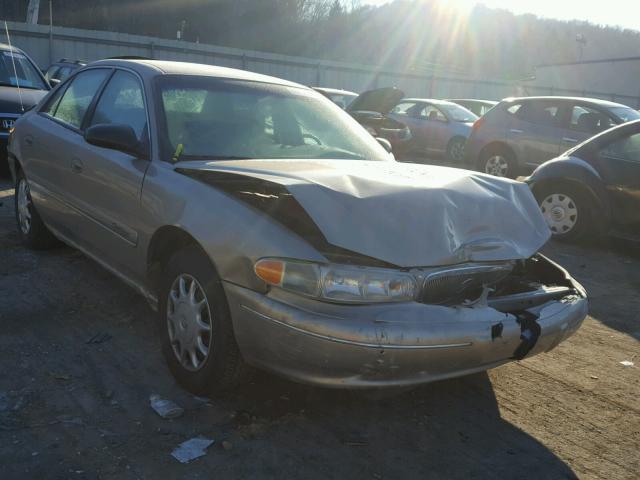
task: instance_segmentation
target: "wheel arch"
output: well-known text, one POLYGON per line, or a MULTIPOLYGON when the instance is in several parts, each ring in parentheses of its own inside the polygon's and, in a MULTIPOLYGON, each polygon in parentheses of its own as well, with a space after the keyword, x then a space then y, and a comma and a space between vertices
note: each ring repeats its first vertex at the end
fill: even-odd
POLYGON ((602 181, 592 167, 587 168, 586 166, 576 163, 561 160, 549 162, 535 171, 533 175, 527 179, 533 194, 537 198, 539 193, 551 185, 570 185, 587 193, 607 222, 611 219, 611 207, 605 186, 602 181))
POLYGON ((157 229, 154 233, 149 243, 147 250, 147 277, 150 287, 156 292, 158 291, 164 266, 173 253, 186 248, 193 247, 199 250, 205 258, 207 258, 217 275, 218 270, 213 259, 207 253, 198 240, 185 229, 181 227, 172 225, 166 225, 157 229))
POLYGON ((507 153, 512 157, 513 161, 517 163, 517 157, 516 153, 513 148, 503 141, 499 140, 490 143, 486 145, 481 149, 476 162, 476 166, 479 170, 483 170, 481 165, 485 158, 488 153, 492 151, 502 151, 507 153))

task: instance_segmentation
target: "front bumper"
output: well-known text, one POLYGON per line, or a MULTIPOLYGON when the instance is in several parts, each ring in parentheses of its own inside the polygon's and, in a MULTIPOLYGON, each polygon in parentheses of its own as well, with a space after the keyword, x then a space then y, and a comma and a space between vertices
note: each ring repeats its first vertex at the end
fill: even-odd
POLYGON ((516 314, 502 312, 488 306, 464 307, 448 307, 416 303, 352 306, 326 304, 275 290, 266 295, 225 282, 237 342, 244 357, 249 364, 272 371, 297 381, 330 387, 370 387, 414 385, 486 370, 516 359, 523 343, 523 315, 535 317, 540 329, 537 339, 525 356, 530 356, 551 350, 577 330, 588 313, 588 303, 583 288, 574 282, 575 289, 564 297, 543 303, 516 314))

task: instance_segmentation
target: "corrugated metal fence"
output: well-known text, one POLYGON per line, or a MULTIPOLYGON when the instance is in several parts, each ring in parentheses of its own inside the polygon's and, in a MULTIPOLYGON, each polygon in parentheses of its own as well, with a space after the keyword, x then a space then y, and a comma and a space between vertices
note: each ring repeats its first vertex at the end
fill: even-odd
POLYGON ((61 58, 90 61, 113 56, 132 55, 168 60, 176 60, 218 65, 243 69, 291 80, 305 85, 341 88, 358 92, 371 88, 395 85, 405 91, 407 95, 434 98, 477 98, 498 100, 510 96, 539 95, 569 95, 594 97, 612 100, 634 106, 640 106, 640 98, 611 93, 556 89, 551 86, 541 86, 450 76, 420 74, 382 70, 373 66, 319 60, 179 41, 119 33, 56 27, 50 30, 47 26, 8 22, 13 44, 23 49, 43 68, 61 58))

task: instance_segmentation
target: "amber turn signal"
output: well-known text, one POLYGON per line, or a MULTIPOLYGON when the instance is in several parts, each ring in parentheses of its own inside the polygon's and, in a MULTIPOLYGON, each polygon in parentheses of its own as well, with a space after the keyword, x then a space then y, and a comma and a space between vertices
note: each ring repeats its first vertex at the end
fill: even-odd
POLYGON ((257 276, 268 284, 278 286, 282 285, 285 268, 285 264, 283 261, 271 259, 262 259, 255 263, 254 269, 257 276))

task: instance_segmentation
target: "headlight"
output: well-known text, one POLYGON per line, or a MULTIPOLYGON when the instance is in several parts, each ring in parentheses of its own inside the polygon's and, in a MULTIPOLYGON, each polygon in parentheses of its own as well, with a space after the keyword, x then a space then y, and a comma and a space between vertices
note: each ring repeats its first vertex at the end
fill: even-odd
POLYGON ((388 269, 329 264, 319 264, 289 260, 266 258, 256 262, 254 269, 257 276, 268 284, 293 292, 327 301, 342 303, 371 303, 412 301, 416 297, 417 283, 413 275, 404 272, 388 269))

